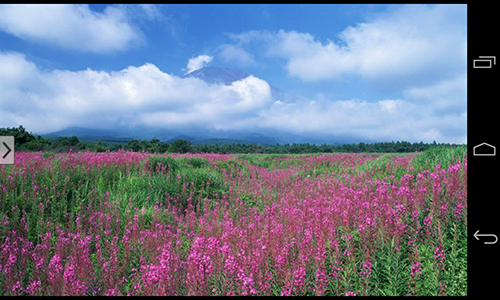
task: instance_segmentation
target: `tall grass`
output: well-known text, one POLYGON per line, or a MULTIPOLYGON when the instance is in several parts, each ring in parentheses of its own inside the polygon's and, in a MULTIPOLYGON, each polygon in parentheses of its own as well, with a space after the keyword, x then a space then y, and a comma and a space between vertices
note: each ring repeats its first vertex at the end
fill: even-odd
POLYGON ((447 169, 449 165, 458 162, 462 162, 466 159, 467 155, 467 146, 463 145, 457 146, 440 146, 429 149, 425 151, 414 157, 412 161, 412 165, 417 172, 421 170, 433 170, 438 163, 443 168, 447 169))

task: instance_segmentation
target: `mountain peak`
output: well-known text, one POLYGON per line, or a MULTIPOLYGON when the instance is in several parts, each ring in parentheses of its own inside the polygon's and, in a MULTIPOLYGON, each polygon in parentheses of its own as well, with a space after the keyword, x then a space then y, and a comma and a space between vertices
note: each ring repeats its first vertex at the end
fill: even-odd
MULTIPOLYGON (((234 82, 245 78, 253 74, 251 74, 235 69, 226 68, 208 67, 204 67, 194 71, 183 76, 183 78, 187 78, 192 77, 200 79, 210 84, 219 84, 230 85, 234 82)), ((273 98, 283 100, 287 103, 289 98, 290 100, 291 95, 271 85, 270 85, 273 98)))
POLYGON ((199 69, 185 75, 184 78, 194 77, 205 81, 211 84, 219 84, 230 85, 232 82, 240 80, 250 76, 250 74, 235 69, 208 67, 203 68, 199 69))

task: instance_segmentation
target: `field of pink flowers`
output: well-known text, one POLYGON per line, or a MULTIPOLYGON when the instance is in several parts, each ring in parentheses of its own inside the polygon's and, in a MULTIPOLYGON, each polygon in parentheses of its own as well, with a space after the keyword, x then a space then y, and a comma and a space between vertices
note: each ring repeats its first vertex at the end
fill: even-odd
POLYGON ((467 155, 430 156, 425 153, 405 154, 240 155, 198 154, 162 155, 121 151, 101 153, 89 152, 57 154, 17 152, 15 166, 0 165, 0 295, 419 295, 467 295, 467 155))

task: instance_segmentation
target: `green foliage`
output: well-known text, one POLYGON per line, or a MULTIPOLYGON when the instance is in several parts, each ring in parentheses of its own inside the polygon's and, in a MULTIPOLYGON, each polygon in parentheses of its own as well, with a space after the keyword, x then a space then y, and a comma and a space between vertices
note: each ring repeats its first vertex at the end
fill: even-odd
MULTIPOLYGON (((38 151, 42 151, 50 148, 51 146, 49 139, 43 138, 40 136, 36 136, 35 139, 31 140, 30 141, 20 145, 20 149, 23 150, 38 151)), ((15 143, 18 143, 17 139, 15 143)))
POLYGON ((142 150, 146 150, 148 146, 146 140, 143 141, 139 140, 132 140, 127 144, 126 149, 131 150, 137 152, 142 150))
POLYGON ((440 164, 442 168, 447 169, 451 162, 463 162, 465 157, 467 156, 467 147, 464 145, 451 147, 449 146, 440 146, 429 149, 425 151, 414 157, 412 164, 415 170, 415 172, 419 172, 421 170, 433 170, 436 165, 440 164))
POLYGON ((59 137, 57 138, 52 142, 54 146, 74 146, 78 145, 80 141, 79 140, 76 136, 71 136, 73 137, 59 137))
POLYGON ((204 158, 173 158, 169 156, 166 157, 150 157, 147 162, 147 168, 151 172, 150 176, 144 176, 138 177, 134 175, 130 175, 123 178, 119 184, 122 188, 123 193, 118 193, 117 198, 126 199, 132 199, 133 204, 139 207, 145 207, 157 201, 164 204, 167 197, 179 200, 174 205, 186 210, 189 200, 195 208, 200 202, 206 198, 211 199, 215 198, 215 193, 222 193, 226 188, 221 175, 217 171, 210 168, 204 158), (148 203, 144 202, 146 198, 150 199, 148 203))
POLYGON ((444 247, 447 254, 446 261, 446 268, 444 273, 443 271, 443 280, 447 285, 447 295, 454 296, 463 296, 465 291, 467 290, 467 232, 466 223, 462 221, 463 222, 454 222, 446 229, 445 243, 444 247))
POLYGON ((192 148, 192 146, 190 142, 181 139, 177 140, 170 144, 169 151, 175 153, 184 153, 191 152, 192 148))
POLYGON ((168 144, 164 142, 162 142, 158 139, 155 137, 149 141, 149 144, 148 151, 154 153, 154 152, 159 153, 165 153, 168 149, 168 144))
POLYGON ((399 251, 394 251, 393 245, 385 245, 378 248, 375 254, 375 258, 373 260, 372 278, 376 287, 375 295, 388 296, 408 295, 407 282, 407 275, 409 272, 409 262, 407 258, 406 247, 399 251))
POLYGON ((416 143, 412 143, 404 141, 399 141, 395 142, 385 142, 369 144, 361 142, 357 144, 328 145, 326 144, 318 145, 306 143, 301 143, 269 145, 265 146, 258 144, 245 144, 237 143, 221 145, 216 144, 206 145, 194 145, 191 152, 218 153, 247 153, 270 154, 289 154, 312 153, 330 153, 334 152, 343 153, 409 153, 417 151, 421 152, 434 147, 450 145, 446 144, 438 144, 434 142, 430 144, 421 142, 416 143))
POLYGON ((149 141, 145 140, 139 140, 135 139, 129 142, 127 142, 129 143, 122 148, 126 150, 131 150, 136 152, 143 151, 147 151, 151 153, 164 153, 169 149, 169 145, 167 143, 163 142, 156 138, 154 138, 149 141))
POLYGON ((169 156, 165 157, 149 157, 148 159, 148 163, 149 169, 151 172, 155 172, 157 173, 162 171, 160 170, 164 170, 170 174, 174 174, 176 170, 180 169, 180 165, 179 161, 169 156))
POLYGON ((208 166, 207 160, 203 158, 193 157, 188 160, 188 164, 194 168, 203 168, 208 166))
POLYGON ((17 128, 0 128, 0 136, 14 136, 15 142, 15 146, 21 148, 21 146, 25 144, 35 140, 35 136, 29 132, 27 132, 25 128, 21 125, 17 128))

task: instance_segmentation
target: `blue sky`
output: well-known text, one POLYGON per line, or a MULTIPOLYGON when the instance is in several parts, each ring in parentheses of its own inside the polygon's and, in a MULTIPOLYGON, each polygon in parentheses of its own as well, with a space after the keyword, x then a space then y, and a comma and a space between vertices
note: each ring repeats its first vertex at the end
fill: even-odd
POLYGON ((170 4, 164 5, 2 5, 0 9, 0 88, 0 127, 23 125, 33 132, 45 133, 73 126, 96 128, 112 128, 124 126, 158 126, 166 128, 193 125, 220 130, 251 129, 257 131, 274 129, 302 135, 350 135, 372 140, 386 141, 395 140, 466 143, 466 87, 467 5, 353 5, 349 4, 281 5, 170 4), (254 75, 230 86, 210 85, 195 79, 182 79, 184 73, 204 66, 235 68, 254 75), (269 84, 294 95, 295 99, 272 99, 269 94, 269 84))

